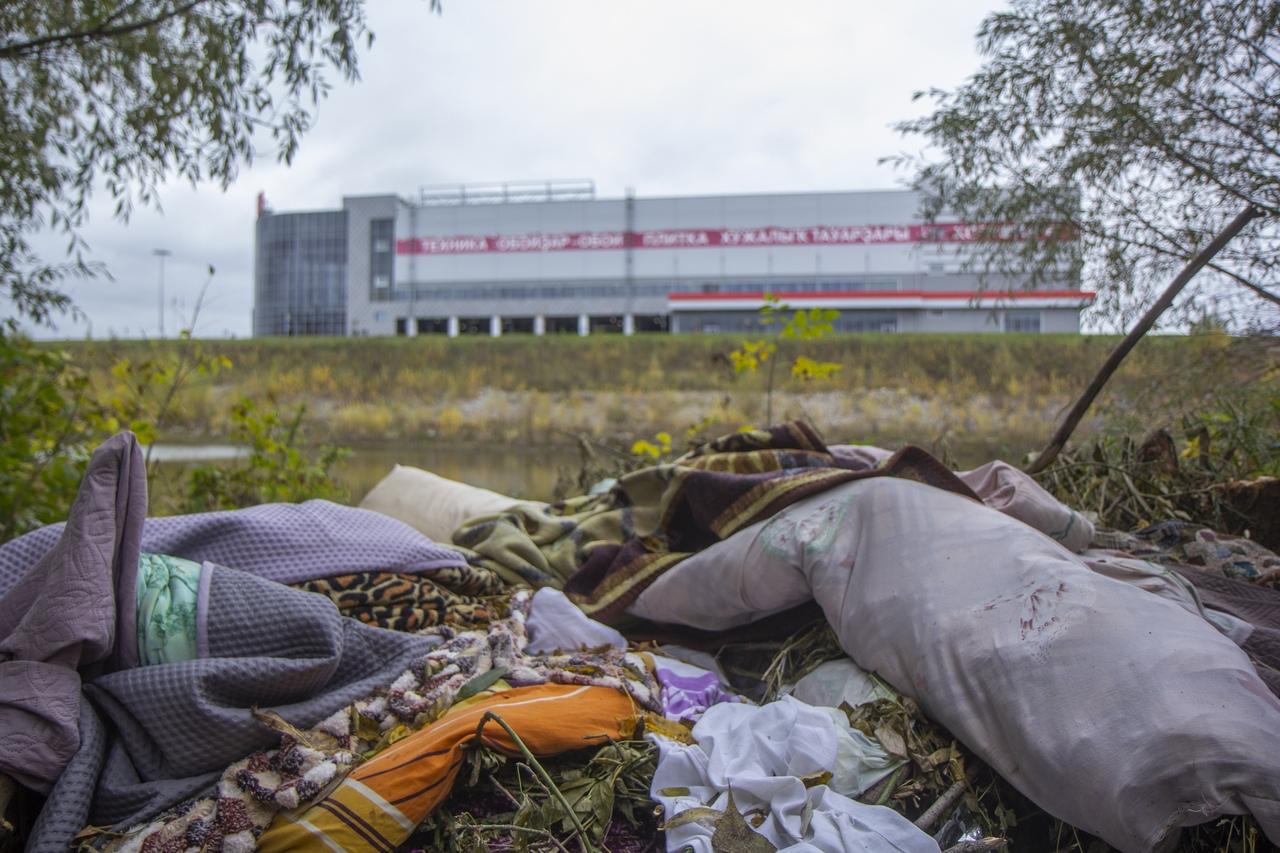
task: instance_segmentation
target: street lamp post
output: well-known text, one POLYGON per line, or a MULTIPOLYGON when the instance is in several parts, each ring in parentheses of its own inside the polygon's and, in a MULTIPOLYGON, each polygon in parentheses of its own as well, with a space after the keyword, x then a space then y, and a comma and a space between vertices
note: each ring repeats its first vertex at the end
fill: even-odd
POLYGON ((159 258, 159 335, 162 340, 165 336, 164 311, 164 275, 165 259, 172 254, 170 250, 164 249, 154 249, 153 254, 159 258))

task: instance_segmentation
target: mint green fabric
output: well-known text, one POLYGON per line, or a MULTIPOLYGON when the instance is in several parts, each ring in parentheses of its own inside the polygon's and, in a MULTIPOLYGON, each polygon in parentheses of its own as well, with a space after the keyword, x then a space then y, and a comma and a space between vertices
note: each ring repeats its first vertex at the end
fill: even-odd
POLYGON ((197 658, 197 607, 201 565, 192 561, 165 555, 141 553, 137 583, 137 643, 140 666, 191 660, 197 658))

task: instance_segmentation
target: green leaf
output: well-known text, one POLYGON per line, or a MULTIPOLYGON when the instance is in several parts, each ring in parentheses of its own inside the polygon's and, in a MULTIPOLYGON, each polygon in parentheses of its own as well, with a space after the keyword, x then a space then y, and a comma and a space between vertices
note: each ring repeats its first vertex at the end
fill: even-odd
POLYGON ((485 690, 504 677, 509 672, 509 668, 498 666, 490 669, 476 676, 464 684, 458 691, 455 698, 455 703, 469 698, 485 690))

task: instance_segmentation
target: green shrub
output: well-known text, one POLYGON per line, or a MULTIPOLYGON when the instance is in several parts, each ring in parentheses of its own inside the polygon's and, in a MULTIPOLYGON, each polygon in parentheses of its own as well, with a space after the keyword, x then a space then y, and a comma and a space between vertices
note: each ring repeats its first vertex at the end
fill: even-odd
POLYGON ((186 497, 181 509, 186 512, 197 512, 233 509, 264 503, 297 501, 318 498, 341 500, 346 499, 346 491, 332 479, 331 467, 348 452, 332 446, 324 446, 312 452, 300 446, 300 430, 306 411, 305 406, 299 405, 285 421, 273 410, 261 410, 252 400, 242 399, 231 410, 232 438, 250 449, 246 458, 234 465, 200 465, 188 473, 186 497))

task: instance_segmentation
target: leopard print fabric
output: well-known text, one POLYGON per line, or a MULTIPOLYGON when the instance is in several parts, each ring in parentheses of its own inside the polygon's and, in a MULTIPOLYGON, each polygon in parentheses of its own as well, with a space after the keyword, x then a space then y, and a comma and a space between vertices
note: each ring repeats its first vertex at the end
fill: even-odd
POLYGON ((294 585, 301 590, 327 595, 344 615, 378 627, 410 633, 441 625, 471 628, 487 626, 491 620, 506 616, 508 595, 506 586, 496 574, 487 569, 465 566, 435 570, 428 574, 416 575, 385 572, 364 572, 312 580, 294 585))

